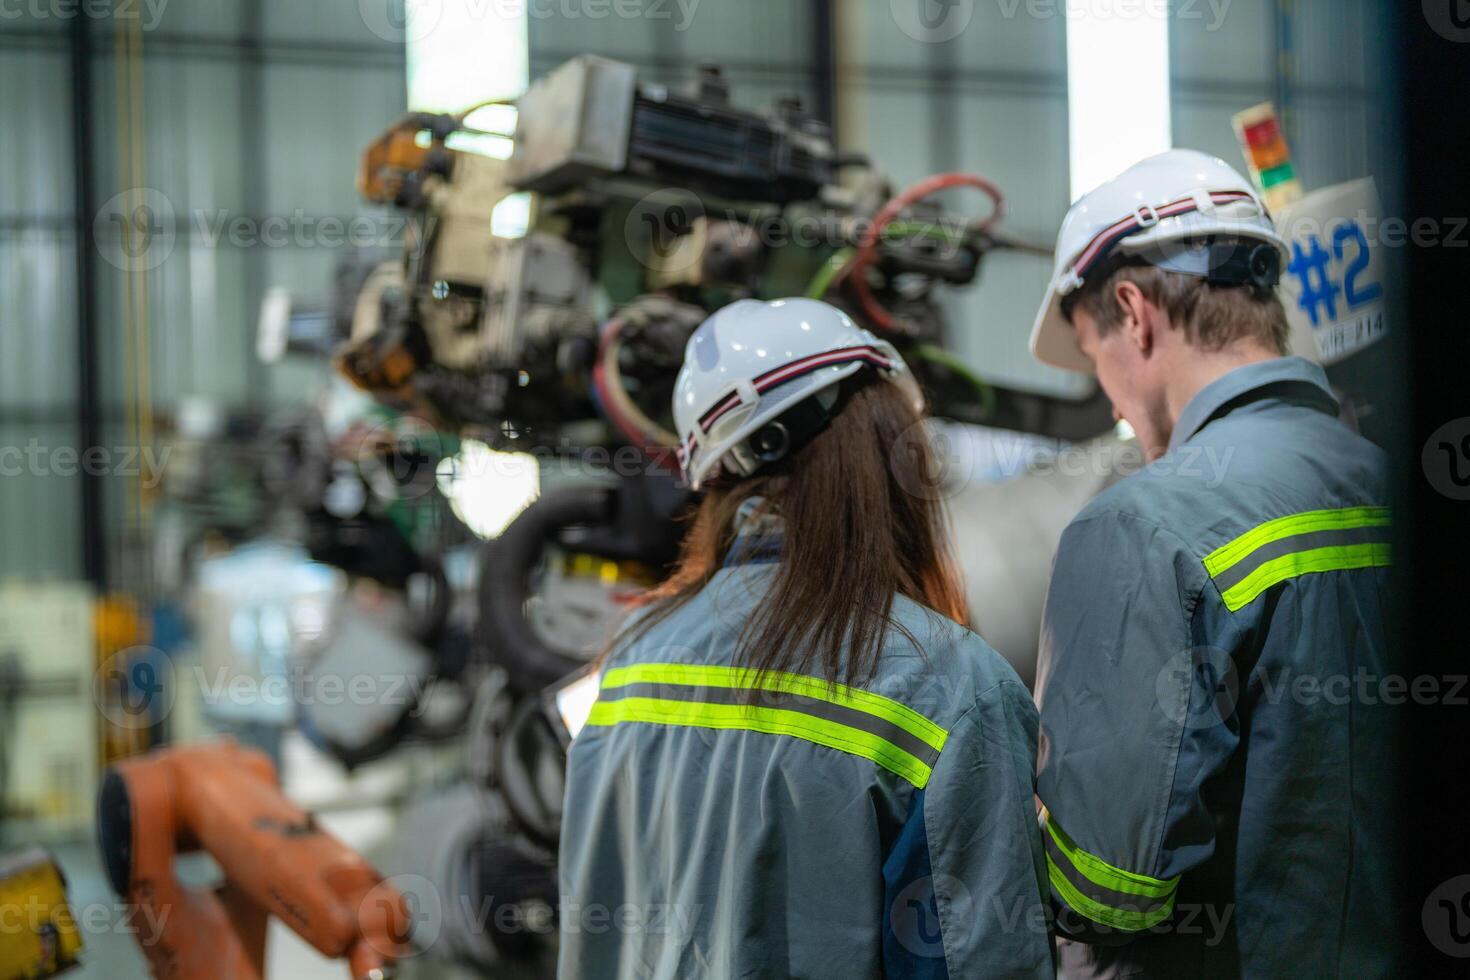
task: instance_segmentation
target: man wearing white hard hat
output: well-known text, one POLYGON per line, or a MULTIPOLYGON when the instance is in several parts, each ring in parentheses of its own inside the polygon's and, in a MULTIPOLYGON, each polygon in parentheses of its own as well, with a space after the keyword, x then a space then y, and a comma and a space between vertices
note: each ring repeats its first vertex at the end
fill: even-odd
POLYGON ((1377 940, 1392 904, 1388 858, 1391 817, 1382 784, 1391 756, 1391 707, 1358 680, 1387 674, 1383 595, 1387 579, 1389 523, 1384 453, 1343 424, 1321 367, 1286 353, 1287 323, 1276 289, 1287 251, 1255 189, 1223 160, 1178 149, 1143 161, 1075 203, 1061 227, 1054 275, 1032 333, 1032 353, 1045 364, 1096 375, 1120 417, 1130 423, 1153 463, 1099 495, 1070 525, 1059 544, 1043 625, 1037 691, 1042 723, 1038 784, 1048 871, 1059 933, 1081 942, 1063 944, 1063 966, 1072 975, 1189 976, 1389 974, 1389 951, 1377 940))

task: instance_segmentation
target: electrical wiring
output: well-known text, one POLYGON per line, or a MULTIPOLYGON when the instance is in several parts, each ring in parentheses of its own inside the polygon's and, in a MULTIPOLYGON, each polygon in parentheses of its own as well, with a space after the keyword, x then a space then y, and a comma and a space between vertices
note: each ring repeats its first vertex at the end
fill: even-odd
MULTIPOLYGON (((863 234, 857 246, 840 249, 827 259, 809 281, 806 296, 821 299, 839 282, 852 278, 854 293, 873 324, 881 330, 900 330, 904 327, 876 300, 863 273, 875 261, 878 245, 887 237, 918 236, 958 242, 971 235, 987 235, 1005 214, 1004 195, 994 183, 979 175, 960 173, 937 174, 918 182, 886 202, 863 234), (968 226, 964 233, 925 222, 896 220, 904 209, 945 189, 969 186, 983 191, 994 203, 989 216, 968 226)), ((636 446, 675 448, 679 437, 653 421, 628 395, 618 366, 624 320, 616 316, 603 325, 592 373, 592 385, 597 403, 607 420, 636 446)), ((985 395, 989 390, 960 365, 930 357, 972 383, 985 395)), ((666 454, 658 461, 669 467, 666 454)))
POLYGON ((1050 260, 1054 258, 1054 250, 1050 245, 1042 244, 1028 241, 992 231, 989 235, 993 249, 1014 251, 1050 260))
POLYGON ((847 247, 833 253, 812 278, 805 293, 808 298, 823 299, 842 269, 846 267, 855 254, 855 249, 847 247))
POLYGON ((893 221, 883 231, 884 239, 909 237, 924 238, 931 238, 953 243, 964 241, 964 233, 929 222, 916 221, 893 221))
MULTIPOLYGON (((592 383, 598 402, 609 422, 635 445, 646 450, 653 448, 673 449, 679 444, 678 436, 658 425, 634 403, 623 385, 618 359, 621 348, 620 336, 625 321, 614 316, 603 328, 599 342, 598 356, 593 368, 592 383)), ((654 452, 650 454, 661 467, 672 470, 676 465, 667 453, 654 452)))
POLYGON ((851 263, 840 275, 852 281, 853 291, 872 324, 880 330, 895 331, 904 329, 898 320, 878 302, 866 280, 865 273, 875 260, 884 231, 904 209, 919 201, 943 190, 960 187, 972 187, 980 190, 993 200, 993 209, 989 216, 972 227, 975 234, 986 234, 1005 215, 1004 195, 994 183, 979 175, 960 173, 943 173, 926 178, 904 190, 884 205, 864 233, 851 263))

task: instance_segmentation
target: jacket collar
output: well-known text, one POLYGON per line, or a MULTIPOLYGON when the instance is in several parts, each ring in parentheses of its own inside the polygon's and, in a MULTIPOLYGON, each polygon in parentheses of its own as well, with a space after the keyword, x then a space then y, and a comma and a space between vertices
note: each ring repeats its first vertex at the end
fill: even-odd
POLYGON ((736 537, 723 562, 724 567, 748 564, 768 564, 778 562, 784 541, 784 520, 769 509, 761 509, 765 498, 754 496, 744 501, 738 509, 734 521, 736 537))
POLYGON ((1197 433, 1213 420, 1246 403, 1271 398, 1278 398, 1308 405, 1333 416, 1337 415, 1339 407, 1322 366, 1300 357, 1289 356, 1251 364, 1234 369, 1202 388, 1182 411, 1174 429, 1168 448, 1172 451, 1197 433))

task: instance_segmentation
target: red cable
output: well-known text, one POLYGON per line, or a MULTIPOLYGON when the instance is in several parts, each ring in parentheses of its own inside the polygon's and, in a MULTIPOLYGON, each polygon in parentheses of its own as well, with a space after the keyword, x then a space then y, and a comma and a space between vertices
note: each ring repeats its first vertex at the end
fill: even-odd
POLYGON ((671 459, 672 450, 659 445, 649 445, 649 437, 634 421, 624 416, 610 394, 603 364, 606 349, 620 334, 623 324, 621 318, 614 317, 604 326, 599 342, 598 351, 592 372, 592 383, 598 397, 598 401, 607 419, 629 440, 630 444, 639 449, 652 461, 661 468, 675 473, 679 472, 677 461, 671 459))
POLYGON ((987 232, 1004 217, 1006 208, 1004 196, 997 185, 980 175, 961 173, 944 173, 928 177, 910 186, 885 204, 868 228, 844 277, 852 281, 853 289, 864 311, 875 326, 883 330, 901 330, 900 324, 874 297, 864 274, 874 260, 883 230, 907 207, 942 190, 964 186, 976 188, 985 193, 993 202, 992 212, 978 227, 979 234, 987 232))

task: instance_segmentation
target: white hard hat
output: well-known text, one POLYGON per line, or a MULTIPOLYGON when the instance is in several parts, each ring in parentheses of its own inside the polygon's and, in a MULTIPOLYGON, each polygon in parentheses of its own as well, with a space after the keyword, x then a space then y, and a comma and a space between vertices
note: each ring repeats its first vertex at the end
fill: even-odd
POLYGON ((1212 237, 1240 241, 1256 241, 1273 246, 1279 254, 1279 268, 1290 261, 1290 255, 1258 193, 1247 179, 1219 158, 1197 151, 1178 149, 1145 159, 1078 200, 1067 214, 1058 237, 1054 272, 1033 329, 1029 348, 1042 363, 1089 374, 1093 366, 1078 346, 1075 332, 1062 310, 1063 298, 1080 288, 1086 276, 1112 254, 1140 255, 1162 267, 1207 276, 1209 253, 1197 244, 1212 237))
MULTIPOLYGON (((777 420, 805 400, 828 393, 815 401, 823 411, 835 407, 839 382, 869 365, 905 391, 918 413, 925 404, 917 382, 894 347, 861 328, 839 309, 815 299, 795 298, 764 302, 744 299, 718 310, 698 327, 689 340, 673 394, 673 411, 680 443, 678 455, 686 477, 696 490, 720 463, 742 476, 798 447, 786 442, 787 430, 777 420), (759 432, 763 446, 749 445, 759 432)), ((825 415, 811 420, 806 428, 818 428, 825 415)))

